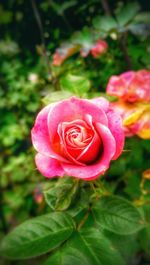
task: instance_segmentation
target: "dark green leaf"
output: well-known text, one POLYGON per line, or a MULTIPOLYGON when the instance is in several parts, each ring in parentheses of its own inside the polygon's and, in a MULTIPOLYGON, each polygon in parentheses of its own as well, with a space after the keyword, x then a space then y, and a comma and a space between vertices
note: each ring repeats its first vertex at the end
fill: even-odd
POLYGON ((51 188, 47 191, 44 192, 44 194, 47 204, 54 210, 66 210, 70 205, 77 191, 78 186, 78 182, 76 179, 75 181, 71 178, 65 178, 61 179, 56 183, 55 187, 51 188))
POLYGON ((134 20, 137 22, 139 22, 150 23, 150 12, 139 12, 141 13, 137 14, 134 20))
POLYGON ((141 247, 145 252, 150 254, 150 226, 147 227, 141 231, 139 235, 139 239, 141 247))
POLYGON ((54 9, 57 14, 62 16, 66 10, 75 5, 76 5, 77 2, 72 0, 73 1, 67 1, 63 3, 62 2, 60 6, 60 4, 56 4, 55 1, 50 1, 50 4, 53 9, 54 9))
POLYGON ((144 227, 145 222, 140 214, 140 213, 137 208, 128 201, 124 199, 117 196, 105 196, 100 198, 98 202, 97 201, 93 209, 93 214, 98 225, 104 229, 111 231, 117 234, 128 235, 136 232, 144 227))
POLYGON ((113 17, 97 17, 93 20, 93 24, 96 29, 100 31, 108 32, 112 30, 117 28, 118 27, 117 23, 113 17))
POLYGON ((3 239, 0 250, 0 254, 8 258, 15 259, 23 259, 38 256, 47 252, 59 246, 63 242, 70 237, 73 231, 73 226, 74 228, 73 222, 71 218, 68 214, 62 213, 49 213, 51 214, 44 215, 25 222, 16 228, 9 234, 3 239))
POLYGON ((73 237, 68 241, 64 247, 57 252, 52 255, 44 264, 45 265, 59 265, 57 264, 66 265, 78 265, 76 264, 85 265, 123 265, 125 264, 120 255, 118 251, 112 246, 110 242, 98 229, 94 228, 90 229, 85 229, 79 232, 74 233, 73 237))
POLYGON ((116 17, 118 22, 121 27, 122 27, 129 23, 136 15, 140 8, 138 3, 136 2, 132 3, 128 3, 125 7, 124 5, 123 7, 119 13, 116 17))
POLYGON ((121 254, 124 259, 127 263, 127 264, 131 264, 136 254, 139 250, 139 246, 137 238, 137 234, 127 235, 118 235, 109 231, 105 231, 105 235, 109 238, 113 245, 121 254))

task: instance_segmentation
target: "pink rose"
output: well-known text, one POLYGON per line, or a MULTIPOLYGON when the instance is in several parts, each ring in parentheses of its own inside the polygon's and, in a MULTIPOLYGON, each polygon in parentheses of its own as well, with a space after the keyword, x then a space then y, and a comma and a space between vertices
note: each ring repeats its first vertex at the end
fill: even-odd
POLYGON ((108 45, 106 41, 102 40, 98 40, 96 44, 91 48, 91 53, 94 58, 96 58, 100 56, 101 54, 105 53, 108 47, 108 45))
POLYGON ((140 70, 136 72, 134 71, 129 71, 124 73, 119 76, 112 76, 109 81, 107 87, 107 93, 110 95, 116 96, 122 100, 125 101, 132 103, 133 102, 138 102, 143 101, 147 102, 150 101, 150 71, 148 70, 140 70))
POLYGON ((62 176, 65 174, 87 180, 91 180, 96 178, 105 172, 109 167, 110 161, 118 158, 123 150, 124 140, 124 135, 121 123, 121 117, 112 110, 109 109, 109 102, 104 98, 97 98, 92 100, 80 99, 73 97, 72 98, 61 101, 47 106, 41 110, 37 116, 34 126, 31 133, 32 135, 32 140, 34 147, 38 152, 35 159, 38 170, 45 176, 49 178, 57 176, 62 176))

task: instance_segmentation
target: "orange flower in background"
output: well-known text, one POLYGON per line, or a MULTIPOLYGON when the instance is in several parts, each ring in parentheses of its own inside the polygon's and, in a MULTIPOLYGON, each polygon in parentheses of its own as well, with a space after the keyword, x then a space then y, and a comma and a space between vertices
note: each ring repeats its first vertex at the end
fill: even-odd
POLYGON ((56 51, 53 56, 53 59, 52 64, 55 66, 60 66, 66 59, 74 54, 78 50, 78 46, 76 45, 71 45, 73 44, 67 45, 69 44, 64 44, 58 49, 56 49, 56 51))
POLYGON ((129 71, 122 74, 118 76, 112 76, 109 81, 107 87, 106 91, 108 95, 116 96, 124 101, 132 103, 137 102, 142 102, 140 101, 149 102, 150 100, 150 71, 148 70, 140 70, 138 71, 129 71))
POLYGON ((121 116, 123 120, 124 129, 126 136, 130 136, 137 135, 143 139, 150 139, 150 70, 140 70, 136 72, 134 71, 129 71, 122 74, 118 76, 112 76, 109 81, 106 90, 107 94, 119 97, 117 101, 111 104, 112 109, 115 109, 121 116))
POLYGON ((142 175, 143 179, 148 180, 150 180, 150 169, 148 169, 144 171, 142 175))
POLYGON ((111 105, 112 109, 119 113, 121 116, 123 120, 124 129, 126 136, 130 136, 137 135, 141 138, 144 139, 150 139, 150 103, 138 103, 134 104, 128 103, 122 101, 118 101, 118 102, 111 103, 111 105))

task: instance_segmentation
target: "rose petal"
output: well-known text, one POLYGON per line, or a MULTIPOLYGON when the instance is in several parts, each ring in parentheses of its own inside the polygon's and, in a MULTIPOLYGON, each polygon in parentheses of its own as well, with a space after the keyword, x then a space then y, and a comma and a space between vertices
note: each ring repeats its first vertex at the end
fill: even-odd
POLYGON ((124 145, 125 136, 124 133, 123 129, 122 120, 119 114, 118 114, 112 110, 109 110, 107 114, 108 120, 108 126, 111 132, 115 139, 116 143, 116 151, 113 158, 111 159, 115 160, 119 157, 122 152, 124 145))
POLYGON ((37 153, 35 159, 36 165, 38 169, 42 174, 43 175, 48 178, 52 178, 58 176, 62 176, 64 175, 64 171, 58 161, 52 158, 46 156, 39 153, 37 153))
POLYGON ((51 110, 52 105, 48 105, 48 106, 42 109, 37 116, 35 122, 34 126, 31 131, 31 136, 33 145, 36 150, 42 153, 49 154, 49 150, 51 149, 50 145, 48 129, 47 123, 47 119, 50 108, 51 110))
POLYGON ((100 159, 93 165, 86 166, 82 166, 70 165, 65 163, 61 163, 62 166, 66 174, 79 178, 87 180, 95 179, 98 176, 102 174, 108 169, 110 161, 114 155, 116 150, 116 143, 114 138, 109 129, 105 126, 99 123, 97 123, 96 126, 98 132, 102 140, 103 144, 103 153, 100 159))
POLYGON ((58 129, 59 138, 62 148, 61 153, 63 153, 65 157, 67 157, 70 161, 71 162, 72 162, 78 165, 83 165, 83 163, 78 162, 75 157, 76 156, 72 156, 70 151, 69 153, 68 150, 66 142, 64 138, 64 129, 61 127, 63 127, 63 123, 61 124, 59 124, 58 129))
POLYGON ((41 110, 37 116, 35 122, 34 126, 31 131, 31 137, 34 148, 39 152, 44 155, 46 155, 59 160, 62 161, 67 162, 67 159, 66 159, 54 152, 51 146, 50 141, 49 133, 47 124, 47 120, 49 111, 53 108, 55 104, 51 104, 41 110))
POLYGON ((120 76, 125 82, 127 87, 128 86, 129 86, 132 80, 134 79, 135 73, 134 71, 128 71, 126 72, 121 74, 120 76))
POLYGON ((49 112, 48 117, 48 124, 50 136, 50 141, 53 142, 53 140, 56 134, 57 134, 57 130, 59 123, 64 122, 69 122, 78 119, 84 120, 84 116, 87 114, 91 115, 93 119, 93 122, 99 122, 105 125, 107 125, 108 124, 107 117, 104 111, 96 106, 96 105, 92 103, 88 100, 83 99, 79 99, 75 97, 66 100, 64 100, 56 104, 55 105, 49 112))
POLYGON ((118 76, 112 76, 109 81, 107 87, 107 93, 118 97, 125 101, 132 102, 142 101, 146 101, 146 102, 150 101, 150 88, 149 90, 150 84, 150 71, 148 70, 141 70, 137 71, 129 71, 122 74, 118 76))
POLYGON ((103 97, 100 97, 96 98, 89 100, 96 105, 98 107, 106 112, 108 110, 109 106, 109 101, 103 97))
POLYGON ((101 140, 97 133, 96 132, 91 142, 77 158, 77 161, 81 161, 80 162, 89 164, 95 160, 96 160, 96 159, 98 155, 102 151, 101 140))
POLYGON ((89 164, 93 161, 98 157, 98 153, 100 156, 100 154, 102 150, 102 144, 100 136, 99 136, 94 127, 92 123, 92 119, 91 115, 87 115, 86 114, 85 119, 87 123, 91 128, 94 134, 92 139, 90 143, 87 146, 77 158, 77 160, 83 163, 89 163, 89 164))
POLYGON ((116 96, 121 97, 123 96, 125 91, 124 92, 125 82, 118 76, 112 76, 109 80, 106 90, 106 93, 112 96, 116 96))

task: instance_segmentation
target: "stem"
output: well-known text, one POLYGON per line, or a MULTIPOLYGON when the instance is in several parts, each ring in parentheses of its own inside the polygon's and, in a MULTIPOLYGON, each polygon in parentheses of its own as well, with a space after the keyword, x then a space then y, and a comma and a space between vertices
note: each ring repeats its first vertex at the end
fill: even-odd
MULTIPOLYGON (((123 33, 120 37, 120 48, 123 54, 125 62, 126 62, 127 66, 127 70, 131 70, 132 68, 131 58, 130 57, 128 53, 127 46, 127 32, 123 33)), ((106 0, 101 0, 102 5, 106 15, 109 16, 113 15, 111 14, 111 10, 109 4, 110 3, 106 0)))
POLYGON ((86 212, 86 213, 81 221, 78 226, 77 228, 78 232, 84 224, 87 219, 87 217, 88 219, 90 208, 88 212, 86 212))
POLYGON ((127 33, 128 32, 124 33, 120 36, 120 48, 123 54, 125 62, 126 62, 127 66, 127 70, 131 70, 132 68, 131 58, 130 57, 128 53, 127 46, 127 33))
POLYGON ((111 16, 111 12, 108 1, 106 0, 101 0, 101 3, 106 15, 109 16, 111 16))
POLYGON ((2 225, 2 229, 5 234, 8 232, 7 222, 6 221, 3 209, 3 203, 2 205, 3 196, 2 189, 0 185, 0 218, 2 225))
POLYGON ((71 33, 72 29, 72 28, 67 19, 64 13, 61 15, 61 16, 65 23, 68 28, 68 29, 71 33))
POLYGON ((31 0, 31 2, 32 6, 36 21, 37 21, 37 23, 40 33, 41 40, 43 51, 43 55, 45 59, 46 65, 47 63, 48 71, 49 74, 52 78, 52 82, 54 86, 56 81, 54 76, 53 75, 53 74, 51 66, 47 53, 46 46, 45 42, 44 33, 43 27, 40 15, 37 7, 36 2, 35 0, 31 0))

